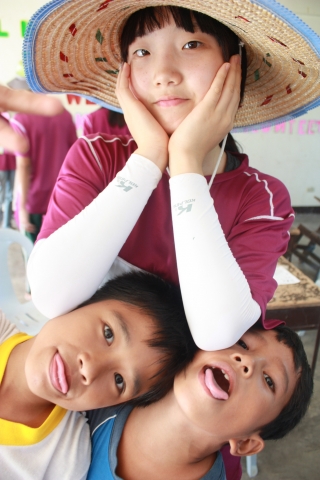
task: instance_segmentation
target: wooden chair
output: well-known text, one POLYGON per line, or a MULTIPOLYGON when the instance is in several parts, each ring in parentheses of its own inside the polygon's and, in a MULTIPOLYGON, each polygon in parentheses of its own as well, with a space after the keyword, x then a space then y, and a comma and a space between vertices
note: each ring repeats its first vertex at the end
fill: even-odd
POLYGON ((310 230, 301 223, 297 228, 290 231, 290 239, 287 251, 285 256, 290 262, 293 255, 297 256, 301 262, 305 262, 307 264, 315 270, 315 280, 317 280, 319 276, 320 268, 320 256, 315 253, 316 246, 320 246, 320 227, 314 232, 310 230), (301 240, 307 238, 310 242, 301 244, 301 240))

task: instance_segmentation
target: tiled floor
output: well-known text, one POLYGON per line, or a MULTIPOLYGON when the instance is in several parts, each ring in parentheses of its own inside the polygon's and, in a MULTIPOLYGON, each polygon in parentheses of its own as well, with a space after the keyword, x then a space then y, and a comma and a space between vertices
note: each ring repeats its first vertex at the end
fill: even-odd
MULTIPOLYGON (((296 429, 284 439, 276 442, 271 441, 267 442, 264 451, 258 455, 258 480, 318 480, 320 475, 320 359, 319 357, 315 375, 315 387, 313 399, 310 408, 306 417, 296 429)), ((10 266, 15 287, 20 300, 24 301, 25 284, 24 263, 21 251, 18 246, 12 245, 10 253, 10 266)), ((298 214, 294 223, 295 227, 300 223, 304 224, 309 228, 315 230, 320 226, 320 215, 304 215, 298 214)), ((303 337, 303 341, 310 360, 311 360, 315 338, 315 331, 307 331, 303 337)), ((300 264, 298 260, 293 258, 293 262, 308 275, 312 278, 314 277, 314 271, 304 264, 300 264)), ((247 480, 249 478, 246 473, 245 460, 244 458, 243 467, 244 471, 243 480, 247 480)))

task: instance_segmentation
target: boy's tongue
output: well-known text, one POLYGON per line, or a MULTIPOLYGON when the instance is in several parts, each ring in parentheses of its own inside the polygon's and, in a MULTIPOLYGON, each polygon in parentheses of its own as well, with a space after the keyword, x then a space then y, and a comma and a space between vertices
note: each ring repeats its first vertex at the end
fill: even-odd
POLYGON ((65 367, 63 362, 58 352, 54 356, 55 368, 54 373, 55 371, 55 379, 58 385, 60 391, 65 395, 68 391, 68 384, 66 378, 65 367))
POLYGON ((223 400, 227 400, 229 397, 227 393, 218 385, 215 379, 213 372, 211 368, 207 368, 205 371, 205 383, 207 387, 211 393, 214 398, 223 400))

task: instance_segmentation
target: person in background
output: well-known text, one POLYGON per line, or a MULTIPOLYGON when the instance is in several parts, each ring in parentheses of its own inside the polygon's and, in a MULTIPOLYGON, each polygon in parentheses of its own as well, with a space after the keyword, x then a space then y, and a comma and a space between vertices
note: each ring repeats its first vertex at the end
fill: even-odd
POLYGON ((46 212, 50 197, 66 154, 77 138, 75 126, 71 115, 66 109, 58 115, 49 117, 41 115, 22 113, 16 114, 11 122, 14 128, 28 139, 29 145, 29 151, 16 155, 17 167, 17 185, 18 191, 16 212, 17 212, 16 220, 20 228, 34 243, 41 228, 43 216, 46 212))
MULTIPOLYGON (((63 111, 62 103, 58 99, 43 95, 21 90, 15 91, 0 84, 0 112, 10 111, 33 114, 39 114, 47 116, 57 115, 63 111)), ((23 153, 27 151, 29 146, 27 138, 14 130, 6 118, 0 115, 0 146, 5 149, 11 152, 19 152, 23 153)))
MULTIPOLYGON (((12 211, 13 191, 14 182, 16 166, 16 160, 14 155, 6 151, 0 146, 0 226, 6 228, 10 228, 11 224, 12 211)), ((2 117, 1 113, 0 115, 1 119, 2 117)))
POLYGON ((84 120, 83 129, 83 135, 87 135, 97 133, 104 133, 114 135, 130 135, 129 130, 125 122, 124 115, 121 113, 103 108, 101 108, 85 116, 84 120))

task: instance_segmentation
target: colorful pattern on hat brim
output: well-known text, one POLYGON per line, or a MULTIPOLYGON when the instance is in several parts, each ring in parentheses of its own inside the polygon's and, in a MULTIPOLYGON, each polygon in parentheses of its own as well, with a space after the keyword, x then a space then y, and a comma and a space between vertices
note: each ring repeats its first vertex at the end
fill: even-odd
POLYGON ((125 21, 135 11, 147 6, 174 5, 197 10, 212 16, 232 29, 246 45, 248 56, 248 71, 244 101, 237 113, 234 131, 245 131, 269 126, 292 119, 320 105, 320 38, 299 18, 274 0, 168 0, 54 0, 39 9, 30 20, 25 36, 23 54, 26 76, 31 89, 40 92, 68 93, 82 96, 100 105, 121 112, 115 93, 116 77, 120 59, 118 38, 125 21))

